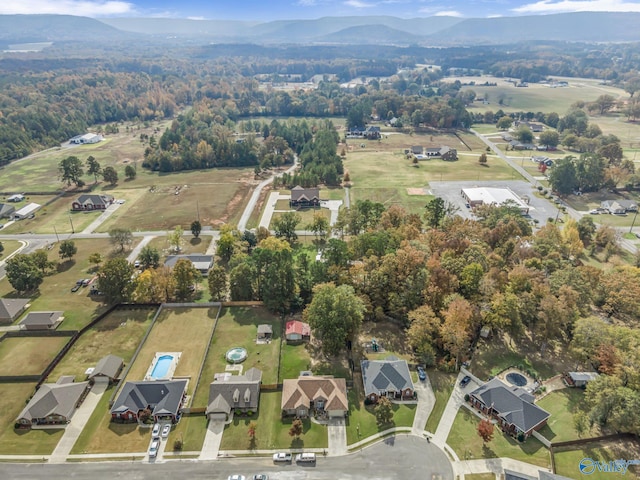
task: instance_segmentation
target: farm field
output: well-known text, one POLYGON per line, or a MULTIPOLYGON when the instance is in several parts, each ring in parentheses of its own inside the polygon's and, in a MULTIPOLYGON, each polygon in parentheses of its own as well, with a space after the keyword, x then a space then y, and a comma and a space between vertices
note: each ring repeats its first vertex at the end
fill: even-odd
POLYGON ((121 357, 125 361, 125 365, 129 364, 135 350, 149 326, 157 309, 119 309, 115 310, 79 338, 73 346, 49 376, 51 382, 63 375, 75 375, 77 380, 82 379, 87 368, 92 367, 104 356, 111 354, 121 357))
POLYGON ((217 308, 188 308, 172 309, 166 308, 161 312, 130 370, 125 381, 139 381, 143 380, 156 352, 182 352, 174 374, 175 377, 190 377, 188 392, 192 394, 195 389, 199 373, 217 312, 217 308))
POLYGON ((262 371, 262 384, 277 384, 277 369, 280 346, 282 327, 280 319, 262 307, 226 307, 221 310, 202 374, 201 381, 194 398, 193 405, 197 407, 205 407, 208 403, 209 385, 214 379, 214 374, 224 372, 227 364, 225 357, 226 352, 232 347, 242 347, 246 349, 248 354, 247 359, 242 364, 243 372, 254 366, 262 371), (273 337, 271 342, 267 344, 256 344, 257 326, 264 323, 271 324, 273 328, 273 337))
MULTIPOLYGON (((59 328, 66 330, 79 330, 106 309, 100 298, 96 298, 89 295, 89 288, 82 288, 76 292, 69 291, 78 279, 87 278, 94 279, 93 266, 88 262, 88 258, 91 253, 100 252, 106 257, 125 255, 114 251, 108 238, 98 238, 94 239, 80 239, 74 240, 78 252, 71 260, 60 264, 57 270, 45 277, 43 282, 39 288, 39 294, 32 299, 30 311, 64 311, 64 320, 59 328)), ((19 297, 6 277, 0 281, 0 296, 19 297)), ((55 247, 49 251, 49 260, 58 260, 58 252, 55 247)))
POLYGON ((41 374, 65 344, 69 341, 70 337, 66 336, 60 337, 12 337, 6 338, 0 342, 0 375, 37 375, 41 374))
POLYGON ((63 429, 47 430, 14 430, 14 423, 30 396, 34 393, 35 383, 2 383, 0 387, 2 391, 2 408, 0 408, 0 454, 19 454, 47 455, 52 452, 63 433, 63 429))

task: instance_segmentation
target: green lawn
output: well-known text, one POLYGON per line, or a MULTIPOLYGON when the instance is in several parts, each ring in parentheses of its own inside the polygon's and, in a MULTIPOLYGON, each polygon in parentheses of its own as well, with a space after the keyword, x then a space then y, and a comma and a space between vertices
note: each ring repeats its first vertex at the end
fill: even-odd
MULTIPOLYGON (((574 450, 564 450, 554 449, 554 456, 556 473, 571 478, 582 478, 586 476, 580 473, 579 466, 582 459, 586 458, 590 458, 596 461, 602 461, 607 462, 620 459, 637 459, 640 451, 640 442, 636 441, 614 442, 601 442, 591 443, 574 450)), ((618 480, 625 479, 640 479, 640 465, 631 465, 625 475, 618 473, 608 473, 596 471, 587 477, 590 479, 601 480, 614 479, 618 480)))
POLYGON ((496 475, 492 473, 483 473, 479 474, 465 474, 465 480, 496 480, 496 475))
POLYGON ((14 240, 2 240, 0 242, 3 246, 3 250, 0 254, 0 260, 5 260, 14 252, 23 245, 23 242, 18 241, 14 240))
POLYGON ((151 428, 139 428, 137 423, 129 424, 119 424, 111 422, 111 416, 109 412, 109 400, 115 387, 109 387, 103 395, 71 451, 72 454, 95 453, 133 453, 146 451, 150 438, 151 428))
POLYGON ((77 379, 84 378, 84 373, 86 369, 93 366, 104 356, 110 354, 116 355, 124 359, 125 365, 129 363, 144 334, 147 330, 156 311, 155 307, 147 309, 117 309, 112 312, 95 326, 82 335, 56 367, 49 377, 53 381, 62 375, 75 375, 77 379))
POLYGON ((175 441, 180 439, 183 443, 182 451, 201 451, 207 428, 207 417, 202 414, 197 415, 183 415, 179 423, 172 429, 167 441, 166 451, 173 451, 175 441))
POLYGON ((63 429, 51 430, 14 430, 14 424, 16 419, 25 406, 27 401, 34 392, 35 383, 3 383, 0 388, 2 392, 2 398, 0 412, 0 454, 48 455, 53 451, 63 433, 63 429))
POLYGON ((429 370, 427 373, 436 399, 434 407, 425 427, 426 431, 434 433, 437 429, 439 423, 453 389, 454 383, 456 379, 455 375, 442 372, 435 370, 429 370))
POLYGON ((307 349, 307 345, 305 344, 292 345, 285 342, 282 347, 280 369, 280 375, 278 380, 279 384, 284 379, 298 378, 300 371, 311 370, 311 357, 307 349))
MULTIPOLYGON (((574 426, 573 416, 580 408, 584 401, 584 391, 579 388, 567 388, 549 393, 536 404, 551 414, 547 424, 540 432, 546 438, 553 442, 559 442, 579 439, 580 437, 574 426)), ((582 437, 587 437, 592 436, 586 433, 582 437)))
POLYGON ((196 392, 192 406, 197 407, 204 407, 208 404, 209 384, 213 381, 215 373, 224 372, 227 364, 225 357, 226 352, 232 347, 243 347, 247 349, 248 357, 242 364, 244 371, 253 367, 259 368, 263 372, 262 381, 265 385, 277 383, 277 370, 280 340, 282 331, 281 320, 262 307, 230 307, 222 309, 205 363, 199 387, 196 392), (270 344, 256 344, 257 326, 264 323, 273 325, 273 338, 270 344))
POLYGON ((447 442, 461 459, 471 459, 507 457, 533 464, 546 468, 550 466, 549 452, 539 441, 532 437, 528 438, 524 443, 520 443, 516 440, 504 434, 496 427, 493 439, 485 445, 477 435, 478 417, 464 407, 461 407, 457 414, 450 432, 447 442))
POLYGON ((416 408, 416 404, 393 404, 394 415, 390 423, 382 425, 377 424, 375 416, 374 406, 364 406, 363 396, 360 392, 359 388, 349 389, 348 395, 349 407, 349 415, 347 418, 347 444, 351 445, 370 436, 393 427, 408 427, 412 426, 416 408))
POLYGON ((299 448, 328 448, 328 440, 326 427, 312 422, 308 419, 303 421, 303 433, 299 439, 293 439, 288 432, 291 426, 291 419, 281 420, 281 392, 261 392, 260 397, 260 402, 258 414, 251 417, 234 417, 233 422, 225 427, 221 446, 221 450, 238 450, 252 448, 258 449, 299 448), (255 421, 257 425, 255 443, 251 444, 247 432, 248 426, 251 421, 255 421))

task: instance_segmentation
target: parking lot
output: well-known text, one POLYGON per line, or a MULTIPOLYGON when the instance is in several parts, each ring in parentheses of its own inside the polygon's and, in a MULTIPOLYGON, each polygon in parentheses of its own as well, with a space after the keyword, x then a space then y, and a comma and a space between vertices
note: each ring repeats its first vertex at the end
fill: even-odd
POLYGON ((465 188, 481 187, 508 188, 510 189, 521 198, 528 196, 530 208, 529 214, 533 220, 537 220, 539 226, 545 225, 548 218, 556 218, 559 210, 555 204, 547 200, 534 195, 535 189, 530 183, 524 181, 506 180, 504 181, 459 181, 437 182, 430 182, 429 187, 430 193, 443 199, 459 207, 459 215, 465 218, 474 218, 473 210, 466 207, 466 202, 461 194, 461 190, 465 188))

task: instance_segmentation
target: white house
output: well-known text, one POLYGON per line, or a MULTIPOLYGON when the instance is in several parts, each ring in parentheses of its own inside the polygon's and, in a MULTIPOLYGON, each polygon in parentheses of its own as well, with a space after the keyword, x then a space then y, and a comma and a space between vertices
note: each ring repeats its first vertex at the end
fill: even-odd
POLYGON ((100 135, 92 133, 86 133, 88 134, 76 136, 70 139, 70 143, 75 144, 94 144, 99 142, 103 140, 103 137, 100 135))
POLYGON ((42 206, 36 203, 30 203, 18 210, 13 214, 15 220, 20 220, 25 219, 36 212, 42 206))

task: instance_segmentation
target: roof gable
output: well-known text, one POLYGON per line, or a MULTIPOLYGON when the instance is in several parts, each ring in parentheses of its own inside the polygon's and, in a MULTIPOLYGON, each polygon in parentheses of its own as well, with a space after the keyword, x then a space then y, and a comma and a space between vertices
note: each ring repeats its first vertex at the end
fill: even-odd
POLYGON ((6 319, 13 320, 29 303, 30 299, 8 299, 2 298, 0 301, 0 319, 6 319))
POLYGON ((348 404, 345 379, 326 376, 302 376, 295 379, 287 379, 283 380, 282 409, 286 410, 296 409, 302 406, 309 408, 311 401, 321 400, 325 400, 325 410, 348 410, 348 404))
POLYGON ((112 354, 106 356, 99 360, 90 376, 92 378, 98 375, 103 375, 111 378, 115 378, 124 363, 123 359, 112 354))
POLYGON ((222 411, 229 414, 230 410, 219 410, 227 405, 231 408, 245 408, 257 410, 259 403, 259 396, 262 371, 256 368, 251 368, 243 375, 233 375, 222 381, 215 381, 210 384, 209 404, 205 413, 216 413, 222 411), (220 399, 224 399, 223 403, 220 399))
POLYGON ((70 418, 78 402, 84 391, 88 387, 88 382, 77 382, 79 383, 52 384, 44 383, 37 391, 17 418, 31 420, 46 417, 50 415, 59 415, 66 418, 70 418))
POLYGON ((402 391, 408 388, 413 390, 414 386, 412 381, 407 362, 405 360, 391 359, 373 361, 365 360, 361 362, 363 381, 366 395, 373 393, 377 394, 381 391, 391 390, 398 391, 402 391))
POLYGON ((148 406, 151 407, 153 415, 162 414, 168 414, 177 415, 179 409, 182 403, 182 397, 187 385, 187 380, 173 380, 169 381, 154 381, 126 382, 121 392, 118 396, 111 409, 111 413, 121 413, 127 411, 137 412, 144 409, 148 406))

